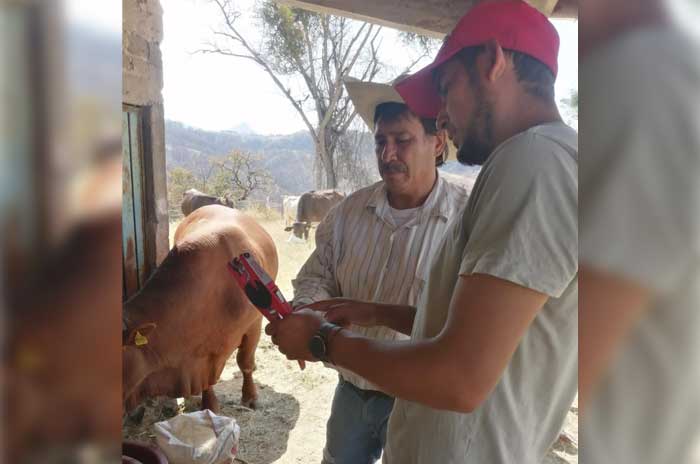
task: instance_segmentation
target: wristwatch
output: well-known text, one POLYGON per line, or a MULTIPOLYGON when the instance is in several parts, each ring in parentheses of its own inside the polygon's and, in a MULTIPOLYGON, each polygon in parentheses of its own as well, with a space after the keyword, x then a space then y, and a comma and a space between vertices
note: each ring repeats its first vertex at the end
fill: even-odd
POLYGON ((314 357, 324 362, 332 363, 329 356, 329 342, 333 335, 334 335, 343 328, 339 326, 328 322, 323 322, 318 330, 309 342, 309 350, 314 357))

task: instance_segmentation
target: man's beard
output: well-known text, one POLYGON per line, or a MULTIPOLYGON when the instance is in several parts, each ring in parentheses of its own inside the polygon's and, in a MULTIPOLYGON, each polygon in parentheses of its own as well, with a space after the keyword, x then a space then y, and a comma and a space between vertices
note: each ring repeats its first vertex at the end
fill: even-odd
POLYGON ((494 148, 493 143, 493 116, 490 106, 481 92, 479 92, 477 105, 471 117, 471 123, 466 132, 464 139, 460 145, 457 154, 457 159, 461 164, 482 166, 485 163, 494 148))

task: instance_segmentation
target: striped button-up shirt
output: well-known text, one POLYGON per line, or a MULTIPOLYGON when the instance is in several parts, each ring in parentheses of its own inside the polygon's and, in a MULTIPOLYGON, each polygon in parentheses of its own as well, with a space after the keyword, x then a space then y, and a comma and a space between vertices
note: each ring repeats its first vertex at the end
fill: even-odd
MULTIPOLYGON (((423 206, 415 210, 415 216, 397 228, 388 202, 385 184, 381 182, 355 192, 330 211, 316 231, 316 248, 293 281, 295 306, 336 297, 341 297, 383 303, 415 306, 426 280, 431 258, 447 227, 448 221, 459 214, 466 204, 468 197, 465 189, 439 178, 423 206)), ((366 327, 352 326, 352 330, 374 339, 393 340, 407 339, 410 337, 385 327, 366 327)), ((379 390, 375 385, 347 370, 338 368, 344 379, 365 390, 379 390)))

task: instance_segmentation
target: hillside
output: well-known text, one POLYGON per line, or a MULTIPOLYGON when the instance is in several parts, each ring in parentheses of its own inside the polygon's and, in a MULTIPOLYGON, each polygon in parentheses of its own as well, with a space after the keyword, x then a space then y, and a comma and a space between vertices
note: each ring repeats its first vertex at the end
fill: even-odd
POLYGON ((263 161, 262 166, 271 173, 282 194, 298 194, 313 189, 313 146, 311 138, 307 132, 300 132, 290 135, 268 136, 256 134, 243 134, 231 131, 213 132, 187 126, 182 123, 166 120, 165 128, 166 148, 166 164, 168 170, 177 167, 183 167, 195 172, 208 169, 209 157, 222 157, 234 150, 241 150, 262 155, 263 161))
MULTIPOLYGON (((314 147, 310 135, 306 132, 299 132, 288 135, 266 135, 254 134, 242 127, 244 133, 233 131, 208 131, 187 126, 179 122, 166 120, 165 126, 166 148, 166 164, 168 170, 178 167, 183 167, 194 173, 207 172, 210 158, 220 158, 234 150, 240 150, 262 155, 262 167, 268 170, 272 176, 277 187, 274 191, 268 193, 274 197, 284 194, 298 194, 314 189, 313 168, 314 147)), ((351 191, 379 180, 371 135, 366 133, 352 133, 351 143, 359 153, 353 155, 353 160, 345 163, 338 174, 344 178, 353 177, 354 180, 341 182, 340 190, 351 191), (348 173, 348 169, 353 169, 353 173, 348 173)), ((479 168, 462 166, 454 160, 440 168, 449 180, 464 183, 470 188, 479 168), (459 181, 464 176, 464 182, 459 181)))

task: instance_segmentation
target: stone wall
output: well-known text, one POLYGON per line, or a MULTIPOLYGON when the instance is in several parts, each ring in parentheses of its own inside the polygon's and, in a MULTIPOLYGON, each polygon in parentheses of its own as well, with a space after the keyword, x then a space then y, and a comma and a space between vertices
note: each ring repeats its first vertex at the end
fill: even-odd
POLYGON ((165 152, 163 102, 162 94, 163 82, 163 69, 160 45, 163 38, 163 28, 162 9, 159 0, 123 0, 122 70, 123 100, 125 104, 137 106, 144 109, 143 115, 146 120, 146 133, 143 134, 145 166, 145 172, 151 187, 147 192, 146 206, 147 247, 150 251, 150 258, 158 265, 168 253, 168 215, 165 152))

